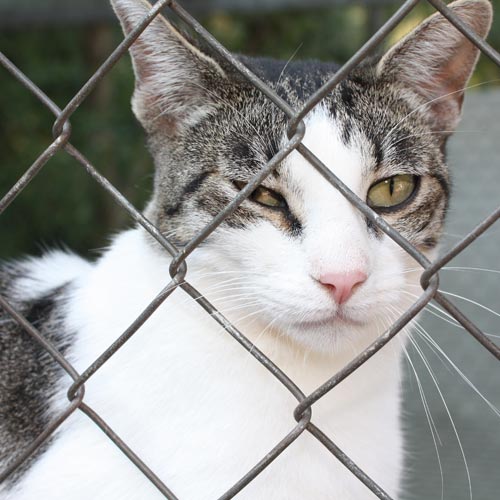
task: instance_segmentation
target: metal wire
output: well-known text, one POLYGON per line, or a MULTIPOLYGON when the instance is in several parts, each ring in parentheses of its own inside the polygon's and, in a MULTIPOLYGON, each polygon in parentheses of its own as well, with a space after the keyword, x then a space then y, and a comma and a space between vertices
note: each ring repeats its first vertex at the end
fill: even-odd
MULTIPOLYGON (((170 280, 164 288, 121 335, 81 374, 20 314, 0 295, 0 306, 46 350, 74 381, 68 391, 69 406, 45 428, 41 435, 0 473, 0 481, 4 480, 35 452, 77 408, 90 418, 149 480, 166 499, 178 500, 177 496, 159 478, 84 400, 85 383, 137 332, 144 323, 178 286, 188 294, 244 348, 256 361, 264 366, 297 400, 294 416, 297 423, 278 444, 269 443, 270 451, 235 484, 221 496, 219 500, 230 500, 247 485, 303 433, 307 431, 319 441, 353 474, 380 499, 391 500, 389 496, 316 426, 311 421, 313 405, 349 376, 393 338, 433 299, 437 302, 495 357, 500 361, 500 349, 446 297, 439 290, 439 270, 474 241, 500 218, 500 207, 496 210, 445 254, 432 263, 337 178, 302 142, 305 132, 303 118, 383 41, 386 36, 410 13, 420 0, 406 0, 397 11, 339 71, 298 109, 293 109, 265 83, 243 65, 174 0, 159 0, 145 17, 119 45, 62 110, 18 68, 0 52, 0 62, 10 74, 56 116, 53 128, 54 140, 26 171, 0 201, 0 215, 35 177, 51 157, 59 151, 64 151, 73 157, 102 188, 173 257, 170 269, 170 280), (388 330, 345 367, 309 395, 305 395, 289 377, 283 372, 186 280, 188 256, 220 225, 283 160, 294 150, 298 151, 310 164, 372 222, 414 258, 424 269, 421 277, 422 293, 388 330), (279 107, 289 118, 288 129, 289 141, 224 209, 183 248, 177 248, 146 218, 70 143, 71 131, 69 120, 87 97, 165 6, 169 7, 224 59, 269 99, 269 104, 279 107)), ((500 67, 500 54, 470 29, 441 0, 427 0, 490 59, 500 67)))

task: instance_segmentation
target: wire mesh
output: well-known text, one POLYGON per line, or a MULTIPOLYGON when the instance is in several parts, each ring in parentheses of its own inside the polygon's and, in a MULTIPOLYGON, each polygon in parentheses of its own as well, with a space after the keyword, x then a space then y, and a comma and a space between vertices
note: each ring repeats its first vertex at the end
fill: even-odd
MULTIPOLYGON (((116 48, 79 91, 62 110, 8 59, 0 52, 0 62, 10 74, 56 116, 53 128, 54 140, 26 171, 0 201, 0 215, 36 176, 47 162, 59 151, 63 150, 76 159, 89 175, 139 224, 172 256, 170 271, 171 280, 135 320, 83 373, 79 373, 5 298, 0 296, 0 306, 37 342, 45 349, 74 381, 68 391, 69 403, 65 409, 47 425, 43 433, 0 473, 0 482, 8 477, 40 447, 73 412, 79 410, 89 417, 167 499, 174 500, 178 498, 169 488, 84 400, 85 384, 136 332, 177 287, 181 288, 218 322, 257 362, 262 364, 298 401, 293 415, 297 423, 269 452, 234 485, 221 496, 220 500, 233 498, 303 433, 308 432, 320 442, 353 474, 380 499, 390 500, 389 495, 357 466, 311 419, 313 405, 349 376, 391 340, 433 299, 437 302, 499 361, 500 349, 451 301, 440 292, 438 274, 441 268, 471 244, 500 218, 500 207, 496 210, 447 252, 432 263, 333 174, 302 142, 305 132, 304 117, 385 39, 388 34, 414 9, 420 0, 407 0, 377 32, 341 67, 337 73, 298 109, 294 109, 240 62, 174 0, 159 0, 142 20, 116 48), (361 212, 417 261, 424 269, 421 279, 422 294, 392 325, 389 329, 346 366, 310 394, 306 394, 219 311, 186 280, 188 257, 252 192, 291 152, 297 150, 308 162, 361 212), (118 191, 70 141, 71 129, 69 120, 81 104, 159 13, 167 6, 186 23, 211 47, 269 99, 269 105, 279 107, 288 117, 288 142, 226 207, 183 248, 178 248, 171 242, 118 191)), ((500 54, 471 30, 441 0, 427 0, 431 5, 442 14, 500 68, 500 54)))

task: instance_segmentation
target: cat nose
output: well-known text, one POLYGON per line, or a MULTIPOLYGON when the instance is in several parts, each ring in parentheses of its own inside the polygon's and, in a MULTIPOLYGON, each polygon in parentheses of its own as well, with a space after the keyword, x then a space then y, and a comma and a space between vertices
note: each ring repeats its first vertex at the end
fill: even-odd
POLYGON ((367 279, 367 275, 363 272, 359 270, 356 270, 345 273, 341 273, 327 272, 321 275, 319 281, 330 289, 333 295, 335 302, 340 305, 346 302, 352 295, 356 287, 363 283, 367 279))

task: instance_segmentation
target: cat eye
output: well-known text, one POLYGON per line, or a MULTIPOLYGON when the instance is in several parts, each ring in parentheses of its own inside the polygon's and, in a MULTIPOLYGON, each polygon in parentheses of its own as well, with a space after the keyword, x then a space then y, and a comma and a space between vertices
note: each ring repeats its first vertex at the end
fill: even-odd
MULTIPOLYGON (((272 208, 287 208, 287 204, 283 196, 276 192, 270 189, 260 186, 253 191, 249 197, 249 199, 264 206, 272 208)), ((239 181, 234 181, 235 185, 241 190, 245 187, 246 183, 239 181)))
POLYGON ((397 207, 409 199, 415 191, 417 184, 417 177, 409 174, 400 174, 385 179, 376 183, 370 187, 367 197, 367 202, 372 208, 393 209, 397 207))

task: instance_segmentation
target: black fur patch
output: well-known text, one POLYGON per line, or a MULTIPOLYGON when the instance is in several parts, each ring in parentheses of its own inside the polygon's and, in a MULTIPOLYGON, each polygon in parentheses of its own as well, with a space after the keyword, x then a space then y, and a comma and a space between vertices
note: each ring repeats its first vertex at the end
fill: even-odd
POLYGON ((379 238, 384 234, 382 230, 370 219, 366 217, 365 218, 366 223, 368 231, 368 232, 378 238, 379 238))
POLYGON ((424 239, 421 246, 425 249, 429 250, 434 248, 437 244, 437 238, 433 237, 428 237, 424 239))
POLYGON ((165 212, 168 216, 172 216, 178 213, 182 206, 184 197, 194 193, 200 188, 205 180, 212 172, 206 171, 198 175, 187 184, 183 189, 180 199, 180 201, 173 206, 165 208, 165 212))
MULTIPOLYGON (((3 467, 25 450, 46 427, 51 419, 50 399, 55 393, 57 382, 64 374, 63 370, 41 346, 9 315, 0 308, 0 365, 2 369, 0 380, 0 463, 3 467)), ((64 329, 63 319, 59 309, 65 291, 65 287, 54 290, 37 300, 29 302, 18 301, 12 294, 12 289, 14 274, 13 269, 0 269, 0 293, 47 339, 65 356, 72 340, 64 329)), ((8 478, 9 484, 13 484, 44 451, 44 446, 8 478)))
POLYGON ((302 224, 299 220, 299 219, 294 216, 294 214, 289 211, 287 211, 285 216, 288 227, 288 230, 291 235, 292 236, 297 237, 301 235, 303 230, 303 228, 302 224))
POLYGON ((206 171, 207 172, 203 172, 196 177, 188 183, 185 187, 183 192, 183 196, 185 196, 194 193, 200 188, 204 181, 212 172, 206 171))

